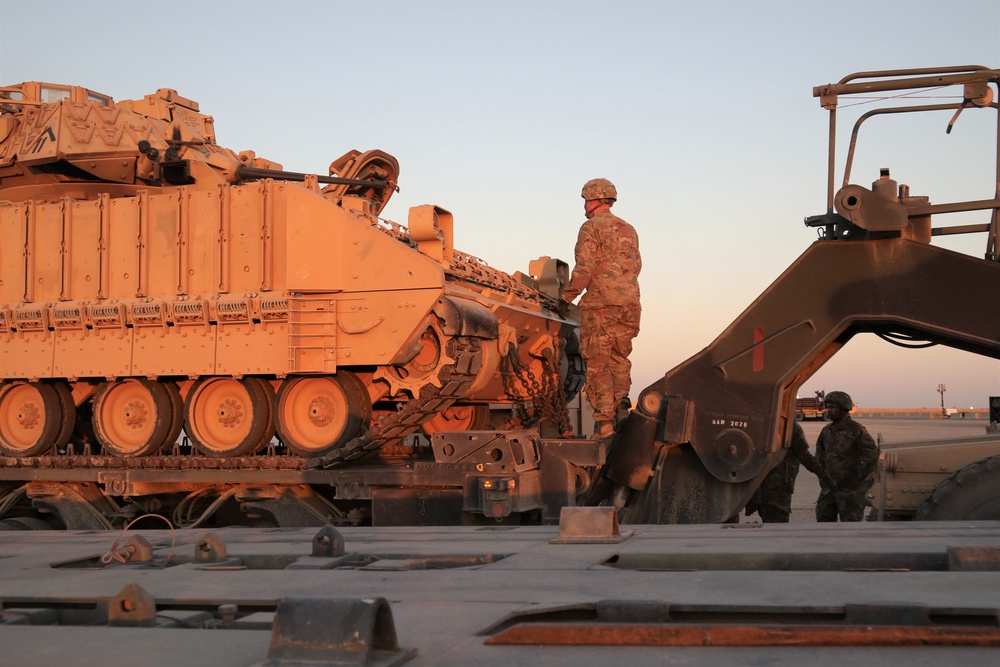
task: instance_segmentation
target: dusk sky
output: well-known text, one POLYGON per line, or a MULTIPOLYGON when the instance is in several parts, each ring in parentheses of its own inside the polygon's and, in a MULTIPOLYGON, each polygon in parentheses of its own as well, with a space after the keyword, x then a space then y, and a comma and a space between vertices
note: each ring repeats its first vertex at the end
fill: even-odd
MULTIPOLYGON (((633 224, 641 237, 643 323, 634 347, 633 395, 712 342, 817 236, 802 219, 825 211, 827 117, 811 89, 857 71, 964 65, 1000 66, 1000 2, 990 1, 608 1, 235 1, 213 0, 163 2, 0 0, 0 85, 34 80, 81 85, 121 99, 137 99, 160 88, 173 88, 214 117, 218 143, 238 151, 249 149, 289 170, 325 174, 331 161, 351 149, 382 149, 400 160, 400 189, 382 215, 405 225, 410 206, 434 203, 454 213, 456 247, 508 272, 527 271, 529 261, 543 254, 572 261, 576 232, 584 219, 580 188, 586 180, 602 176, 616 183, 620 198, 613 211, 633 224)), ((940 404, 937 384, 947 385, 946 405, 983 407, 990 395, 1000 395, 1000 362, 946 349, 900 350, 872 336, 858 337, 806 382, 799 394, 845 389, 864 407, 932 407, 940 404)), ((886 166, 895 178, 935 202, 993 198, 996 113, 968 111, 948 136, 944 132, 950 113, 894 130, 890 122, 862 136, 853 182, 868 186, 886 166)), ((945 246, 982 257, 984 234, 948 240, 945 246)), ((934 224, 988 222, 983 213, 934 224)))

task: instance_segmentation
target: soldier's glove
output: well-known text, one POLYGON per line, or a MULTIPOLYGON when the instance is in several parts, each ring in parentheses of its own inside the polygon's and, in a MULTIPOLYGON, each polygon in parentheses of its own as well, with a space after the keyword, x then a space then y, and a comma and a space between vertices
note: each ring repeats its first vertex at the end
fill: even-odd
POLYGON ((820 479, 821 486, 825 489, 827 489, 832 492, 837 492, 838 488, 836 483, 828 473, 825 473, 820 479))
POLYGON ((559 299, 557 307, 557 311, 560 317, 567 318, 569 308, 571 304, 563 299, 559 299))

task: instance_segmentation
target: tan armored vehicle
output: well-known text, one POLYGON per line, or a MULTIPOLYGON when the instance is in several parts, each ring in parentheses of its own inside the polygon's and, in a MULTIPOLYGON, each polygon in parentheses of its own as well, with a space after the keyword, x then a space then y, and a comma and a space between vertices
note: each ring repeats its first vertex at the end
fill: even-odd
POLYGON ((290 173, 247 150, 238 154, 216 143, 213 118, 200 112, 198 104, 165 88, 138 100, 120 101, 81 87, 32 82, 0 88, 0 447, 8 468, 44 467, 47 454, 92 455, 92 462, 59 463, 90 470, 93 466, 206 466, 205 458, 232 459, 263 453, 284 467, 330 467, 373 455, 405 459, 418 456, 406 436, 481 428, 495 421, 526 427, 543 416, 559 433, 568 429, 564 401, 580 390, 583 366, 576 352, 576 325, 554 313, 567 265, 546 256, 531 263, 528 274, 507 274, 455 248, 453 214, 432 204, 410 209, 407 227, 378 217, 397 187, 398 161, 382 151, 350 152, 331 163, 328 175, 290 173), (124 462, 173 453, 182 431, 194 449, 185 463, 124 462))

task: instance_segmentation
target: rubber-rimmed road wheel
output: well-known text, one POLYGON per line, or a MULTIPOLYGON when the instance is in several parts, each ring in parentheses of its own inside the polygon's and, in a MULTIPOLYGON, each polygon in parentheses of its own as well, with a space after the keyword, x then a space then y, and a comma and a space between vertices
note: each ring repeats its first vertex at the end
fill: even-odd
POLYGON ((339 371, 334 376, 297 377, 285 380, 277 392, 277 430, 282 441, 292 452, 305 457, 320 456, 342 446, 358 435, 371 420, 372 408, 367 388, 357 376, 347 371, 339 371))
POLYGON ((94 396, 92 422, 95 435, 106 455, 125 457, 140 457, 159 451, 165 444, 175 418, 174 406, 164 385, 144 378, 129 378, 102 384, 94 396))
POLYGON ((268 429, 273 427, 273 400, 264 387, 265 383, 254 378, 238 379, 227 377, 208 377, 197 381, 189 391, 185 404, 185 431, 199 452, 207 456, 219 458, 242 456, 253 452, 274 434, 268 429))
POLYGON ((59 443, 58 439, 65 434, 64 420, 75 419, 75 414, 64 415, 65 398, 53 385, 37 382, 15 382, 0 386, 0 452, 13 457, 28 457, 43 454, 59 443))
POLYGON ((76 408, 71 389, 65 382, 59 381, 52 383, 60 402, 61 416, 61 427, 55 443, 59 447, 63 447, 70 441, 76 424, 76 408))
POLYGON ((1000 456, 993 456, 967 465, 939 484, 932 493, 917 509, 914 520, 929 521, 1000 520, 1000 456))
POLYGON ((164 448, 171 448, 176 443, 183 428, 184 422, 184 402, 177 385, 172 382, 165 382, 161 384, 167 392, 171 407, 171 423, 165 438, 164 448))
POLYGON ((261 450, 269 443, 276 433, 275 400, 276 402, 275 392, 274 388, 269 381, 262 378, 254 377, 247 377, 246 380, 257 384, 260 392, 264 395, 264 399, 270 408, 267 412, 268 421, 261 440, 251 453, 261 450))

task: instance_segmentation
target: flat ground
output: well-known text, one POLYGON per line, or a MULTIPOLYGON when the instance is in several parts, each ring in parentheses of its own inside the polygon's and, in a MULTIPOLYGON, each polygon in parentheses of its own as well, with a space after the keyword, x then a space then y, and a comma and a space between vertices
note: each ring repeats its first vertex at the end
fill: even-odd
MULTIPOLYGON (((970 437, 984 435, 988 420, 984 419, 860 419, 856 420, 866 427, 876 441, 881 433, 883 441, 894 443, 910 441, 970 437)), ((802 467, 797 478, 795 490, 792 501, 792 510, 790 521, 796 523, 815 522, 815 505, 820 489, 817 477, 802 467)), ((827 422, 816 422, 810 421, 801 423, 811 450, 815 455, 815 444, 819 433, 827 422)), ((760 523, 760 517, 756 514, 741 518, 743 523, 760 523)))

